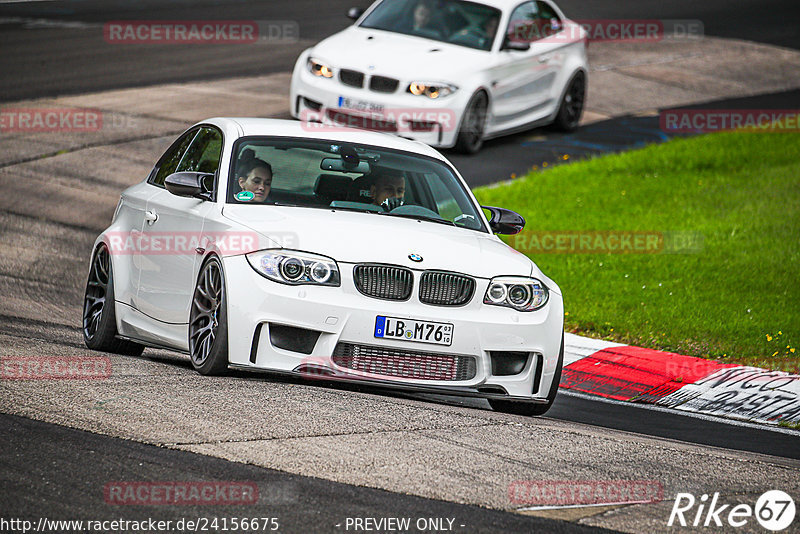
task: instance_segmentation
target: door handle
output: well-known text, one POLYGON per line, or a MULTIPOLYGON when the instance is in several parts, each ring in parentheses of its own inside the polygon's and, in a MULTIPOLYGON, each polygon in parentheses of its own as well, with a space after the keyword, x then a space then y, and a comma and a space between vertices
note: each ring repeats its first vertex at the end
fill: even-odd
POLYGON ((553 58, 554 54, 553 53, 549 53, 549 54, 542 55, 538 57, 539 64, 540 63, 545 63, 549 61, 553 58))
POLYGON ((145 211, 144 218, 144 220, 148 222, 149 226, 153 224, 158 220, 158 216, 156 212, 151 210, 147 210, 149 211, 145 211))

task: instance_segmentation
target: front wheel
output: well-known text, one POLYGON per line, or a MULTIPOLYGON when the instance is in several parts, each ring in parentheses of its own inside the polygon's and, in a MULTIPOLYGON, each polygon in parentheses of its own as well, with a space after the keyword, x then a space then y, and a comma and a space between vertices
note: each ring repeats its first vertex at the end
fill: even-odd
POLYGON ((527 416, 540 416, 545 414, 552 406, 558 392, 559 385, 562 372, 564 352, 564 339, 562 334, 562 339, 556 372, 547 397, 547 403, 543 404, 536 404, 498 399, 489 399, 490 406, 496 411, 504 413, 527 416))
POLYGON ((584 106, 586 91, 586 76, 581 70, 572 77, 562 98, 557 115, 553 123, 553 127, 561 131, 570 132, 575 131, 578 127, 582 114, 584 106))
POLYGON ((228 367, 226 296, 222 264, 218 258, 212 257, 201 268, 193 296, 189 325, 189 342, 191 362, 195 370, 204 375, 214 375, 223 374, 228 367))
POLYGON ((472 154, 478 152, 482 146, 488 107, 488 98, 485 92, 479 91, 472 97, 467 106, 458 135, 456 142, 455 149, 459 152, 467 154, 472 154))
POLYGON ((87 347, 94 350, 118 354, 138 356, 142 354, 144 346, 133 342, 117 338, 112 265, 109 250, 105 245, 101 245, 96 249, 92 261, 85 291, 82 326, 84 341, 87 347))

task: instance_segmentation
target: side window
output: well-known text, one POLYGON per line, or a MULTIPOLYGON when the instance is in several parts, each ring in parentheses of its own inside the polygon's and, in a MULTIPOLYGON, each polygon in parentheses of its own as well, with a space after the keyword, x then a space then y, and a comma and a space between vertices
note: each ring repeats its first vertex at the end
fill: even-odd
POLYGON ((164 182, 167 176, 175 172, 177 167, 187 148, 196 135, 198 130, 194 129, 186 133, 175 143, 168 150, 160 159, 158 165, 158 169, 155 175, 151 181, 151 183, 160 187, 164 187, 164 182))
POLYGON ((539 20, 542 25, 542 35, 547 36, 557 33, 563 29, 563 25, 553 6, 547 2, 540 0, 538 0, 539 20))
POLYGON ((222 147, 222 135, 217 129, 209 127, 204 127, 199 130, 178 164, 176 172, 201 172, 214 174, 218 170, 222 147))
POLYGON ((515 8, 510 17, 506 35, 507 41, 518 42, 531 42, 543 37, 538 34, 538 26, 536 23, 539 16, 538 5, 538 1, 530 1, 522 4, 515 8))

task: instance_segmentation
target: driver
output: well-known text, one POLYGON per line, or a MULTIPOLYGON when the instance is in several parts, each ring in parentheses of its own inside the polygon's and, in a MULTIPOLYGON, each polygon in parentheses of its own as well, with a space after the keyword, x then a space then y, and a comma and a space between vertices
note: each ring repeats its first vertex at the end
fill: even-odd
POLYGON ((399 206, 403 205, 403 200, 405 192, 405 178, 402 172, 392 169, 383 169, 376 177, 370 188, 370 195, 374 204, 383 207, 386 211, 390 211, 399 206))

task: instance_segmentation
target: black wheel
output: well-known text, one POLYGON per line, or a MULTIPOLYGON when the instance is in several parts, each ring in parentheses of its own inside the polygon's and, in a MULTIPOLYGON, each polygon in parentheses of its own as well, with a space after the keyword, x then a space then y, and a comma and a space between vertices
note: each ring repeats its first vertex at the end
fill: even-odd
POLYGON ((582 71, 578 71, 572 78, 562 98, 557 115, 553 123, 553 127, 559 130, 569 132, 576 130, 580 122, 585 102, 586 88, 586 76, 582 71))
POLYGON ((189 341, 191 362, 196 371, 204 375, 212 375, 223 374, 228 368, 227 326, 224 277, 220 260, 213 256, 205 263, 201 269, 193 296, 189 326, 189 341))
POLYGON ((488 399, 493 410, 500 412, 528 416, 540 416, 545 414, 551 407, 557 395, 562 372, 564 351, 564 339, 562 334, 561 346, 555 375, 548 395, 546 404, 536 404, 503 400, 499 399, 488 399))
POLYGON ((466 110, 456 142, 455 149, 461 153, 470 154, 478 152, 482 146, 488 107, 488 98, 485 92, 479 90, 471 99, 467 106, 466 110))
POLYGON ((88 348, 99 351, 138 356, 143 352, 144 346, 133 342, 117 338, 112 267, 109 250, 104 244, 96 249, 91 265, 84 298, 82 329, 85 343, 88 348))

